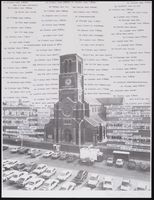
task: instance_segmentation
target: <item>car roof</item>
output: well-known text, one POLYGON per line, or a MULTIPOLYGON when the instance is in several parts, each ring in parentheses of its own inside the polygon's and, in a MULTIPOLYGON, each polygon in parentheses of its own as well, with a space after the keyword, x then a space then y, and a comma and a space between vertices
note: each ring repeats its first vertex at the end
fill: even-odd
POLYGON ((130 180, 128 179, 123 179, 122 182, 130 182, 130 180))
POLYGON ((57 179, 49 179, 44 183, 51 183, 55 181, 58 182, 60 181, 57 179))
POLYGON ((39 164, 38 167, 46 166, 46 164, 39 164))
POLYGON ((91 172, 90 177, 98 177, 98 174, 94 173, 92 173, 91 172))
POLYGON ((61 186, 64 187, 62 186, 66 187, 72 185, 77 185, 75 183, 68 181, 66 182, 61 186))
POLYGON ((108 176, 104 177, 105 181, 112 181, 112 177, 108 176))

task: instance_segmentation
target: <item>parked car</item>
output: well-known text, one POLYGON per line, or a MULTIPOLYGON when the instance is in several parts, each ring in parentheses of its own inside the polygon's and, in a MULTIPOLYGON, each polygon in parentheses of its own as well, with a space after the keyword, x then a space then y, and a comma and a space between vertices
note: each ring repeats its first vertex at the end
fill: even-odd
POLYGON ((51 151, 48 151, 43 154, 43 158, 47 158, 51 157, 51 155, 55 152, 51 151))
POLYGON ((127 179, 123 179, 120 186, 120 190, 123 191, 127 191, 131 190, 131 181, 127 179))
POLYGON ((14 147, 10 149, 10 152, 13 153, 17 153, 20 149, 22 147, 14 147))
POLYGON ((28 190, 33 190, 37 189, 43 184, 45 180, 42 178, 32 178, 28 183, 27 185, 26 183, 25 189, 28 190))
POLYGON ((92 166, 94 163, 95 162, 89 159, 90 158, 87 158, 83 159, 79 159, 79 163, 82 164, 89 166, 92 166))
POLYGON ((30 155, 37 149, 32 148, 28 150, 27 153, 29 155, 30 155))
POLYGON ((3 145, 3 150, 7 150, 9 147, 7 145, 3 145))
POLYGON ((63 152, 63 154, 62 152, 59 159, 62 160, 66 160, 67 159, 69 155, 67 153, 63 152))
POLYGON ((99 181, 99 175, 97 174, 92 173, 90 176, 89 181, 88 179, 87 186, 88 186, 92 188, 94 188, 98 185, 99 181))
POLYGON ((21 188, 25 187, 26 183, 27 184, 33 179, 37 177, 37 175, 33 174, 25 174, 19 178, 17 182, 17 187, 21 188))
POLYGON ((13 168, 13 169, 18 170, 20 170, 24 168, 25 166, 26 168, 26 164, 23 162, 19 162, 21 163, 17 163, 13 168))
POLYGON ((114 162, 114 161, 113 157, 108 157, 106 163, 108 166, 113 166, 114 162))
POLYGON ((74 155, 69 155, 67 158, 67 162, 69 163, 73 162, 78 158, 74 155))
POLYGON ((31 158, 34 158, 39 156, 43 153, 40 152, 42 151, 38 149, 38 150, 33 151, 31 154, 31 158))
POLYGON ((145 162, 140 162, 139 167, 140 170, 143 171, 150 171, 150 164, 146 163, 147 162, 143 163, 145 162))
POLYGON ((8 179, 12 177, 15 172, 18 172, 14 170, 8 170, 10 171, 5 171, 3 174, 3 182, 7 181, 8 179))
POLYGON ((91 191, 91 188, 89 187, 84 186, 80 188, 80 191, 91 191))
POLYGON ((77 185, 73 182, 66 182, 61 186, 60 190, 74 190, 76 186, 77 185))
POLYGON ((29 150, 29 148, 22 147, 22 149, 21 147, 18 151, 18 153, 23 154, 28 152, 29 150))
POLYGON ((37 169, 34 169, 32 173, 39 175, 46 171, 47 169, 47 165, 45 164, 40 164, 35 168, 37 169))
POLYGON ((102 183, 102 189, 105 190, 113 190, 113 178, 111 177, 104 177, 104 179, 102 183))
POLYGON ((127 167, 129 169, 133 169, 131 170, 136 169, 136 162, 132 160, 130 160, 129 162, 128 160, 127 167))
POLYGON ((35 168, 39 165, 38 164, 34 162, 30 162, 32 163, 27 164, 25 168, 22 170, 29 172, 29 173, 33 171, 35 169, 37 169, 35 168))
POLYGON ((139 182, 138 184, 137 182, 137 185, 135 189, 137 191, 143 191, 147 190, 148 187, 146 187, 148 186, 139 182))
POLYGON ((74 178, 73 181, 75 183, 78 185, 83 183, 83 181, 87 178, 88 174, 89 173, 85 170, 80 170, 74 178))
POLYGON ((117 159, 115 164, 116 164, 117 167, 123 167, 124 163, 123 159, 117 159))
POLYGON ((59 151, 57 151, 55 152, 51 155, 52 160, 53 159, 58 159, 60 157, 61 153, 59 151))
POLYGON ((61 172, 60 173, 57 178, 58 178, 59 181, 66 181, 72 174, 73 173, 69 170, 64 170, 61 172))
POLYGON ((59 184, 59 180, 57 179, 50 179, 46 181, 43 186, 41 186, 39 190, 51 190, 55 189, 58 185, 59 184))
POLYGON ((12 168, 20 162, 16 160, 11 160, 10 162, 5 164, 4 167, 7 171, 8 170, 12 168))
POLYGON ((51 168, 49 169, 48 169, 44 172, 42 172, 44 173, 40 176, 45 179, 49 179, 50 177, 56 173, 56 168, 51 168))
POLYGON ((19 172, 15 172, 11 178, 9 178, 9 183, 12 184, 17 183, 17 182, 21 176, 28 174, 27 172, 21 172, 17 171, 19 172))

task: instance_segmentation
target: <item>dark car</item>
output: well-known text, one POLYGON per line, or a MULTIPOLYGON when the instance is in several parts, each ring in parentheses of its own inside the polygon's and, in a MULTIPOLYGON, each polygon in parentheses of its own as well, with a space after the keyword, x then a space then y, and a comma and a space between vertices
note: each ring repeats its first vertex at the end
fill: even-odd
POLYGON ((74 162, 77 158, 77 157, 73 155, 69 155, 71 156, 68 156, 67 161, 69 163, 74 162))
POLYGON ((59 160, 66 160, 67 159, 69 155, 65 153, 62 153, 60 156, 59 160))
POLYGON ((16 164, 13 168, 15 170, 20 170, 26 167, 26 164, 23 162, 21 163, 16 164))
POLYGON ((8 146, 4 145, 3 146, 3 150, 7 150, 8 148, 8 146))
POLYGON ((72 181, 78 185, 82 184, 85 179, 87 178, 88 174, 89 173, 85 170, 80 170, 77 174, 72 181))
POLYGON ((136 169, 136 162, 131 160, 129 162, 128 160, 127 167, 127 168, 132 170, 135 169, 136 169))
POLYGON ((27 148, 21 147, 23 148, 19 149, 18 153, 23 154, 28 152, 29 150, 29 148, 27 148))
POLYGON ((41 153, 42 155, 41 150, 36 150, 32 153, 31 154, 31 158, 35 158, 41 155, 41 153))
POLYGON ((31 172, 37 167, 37 163, 31 162, 33 163, 28 164, 23 170, 30 173, 31 172))
POLYGON ((84 158, 86 159, 79 159, 79 163, 82 164, 89 166, 93 165, 95 163, 88 158, 84 158))
POLYGON ((142 163, 142 161, 139 165, 139 169, 142 171, 150 171, 150 164, 146 163, 142 163))

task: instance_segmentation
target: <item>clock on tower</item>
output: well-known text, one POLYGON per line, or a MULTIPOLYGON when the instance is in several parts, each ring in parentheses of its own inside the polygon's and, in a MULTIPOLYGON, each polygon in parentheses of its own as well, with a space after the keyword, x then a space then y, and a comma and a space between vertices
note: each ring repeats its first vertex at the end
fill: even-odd
POLYGON ((62 100, 67 97, 70 97, 73 101, 77 102, 78 101, 83 101, 84 99, 83 80, 83 71, 82 67, 83 63, 82 58, 80 57, 76 54, 68 54, 70 55, 65 55, 60 57, 60 66, 59 85, 59 99, 62 100))

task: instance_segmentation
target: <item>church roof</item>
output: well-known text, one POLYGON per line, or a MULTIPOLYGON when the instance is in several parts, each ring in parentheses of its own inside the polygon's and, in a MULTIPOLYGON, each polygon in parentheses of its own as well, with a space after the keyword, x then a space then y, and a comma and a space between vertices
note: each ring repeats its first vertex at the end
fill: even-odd
POLYGON ((97 99, 101 104, 106 105, 119 105, 123 104, 123 97, 115 97, 111 98, 97 98, 97 99))
POLYGON ((97 98, 93 98, 89 97, 91 98, 85 97, 85 100, 88 104, 93 105, 101 105, 101 102, 96 99, 97 98))
POLYGON ((100 125, 100 122, 103 126, 104 125, 107 123, 97 115, 94 115, 90 117, 85 117, 85 120, 91 124, 92 126, 96 127, 100 125))

